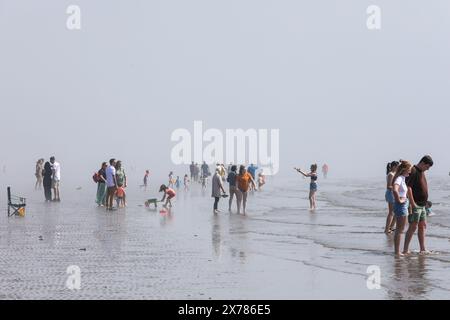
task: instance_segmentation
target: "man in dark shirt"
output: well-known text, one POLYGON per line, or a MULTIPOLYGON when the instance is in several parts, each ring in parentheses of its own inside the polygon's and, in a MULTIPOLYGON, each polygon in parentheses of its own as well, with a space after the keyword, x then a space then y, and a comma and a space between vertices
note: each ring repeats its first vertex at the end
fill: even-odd
POLYGON ((420 253, 424 254, 428 252, 425 247, 426 211, 426 206, 428 199, 428 186, 425 171, 429 170, 433 165, 433 160, 429 155, 423 157, 419 163, 413 167, 411 173, 407 179, 408 193, 408 197, 412 208, 412 212, 408 217, 409 227, 405 237, 404 254, 409 254, 409 244, 418 226, 418 237, 420 248, 420 253))

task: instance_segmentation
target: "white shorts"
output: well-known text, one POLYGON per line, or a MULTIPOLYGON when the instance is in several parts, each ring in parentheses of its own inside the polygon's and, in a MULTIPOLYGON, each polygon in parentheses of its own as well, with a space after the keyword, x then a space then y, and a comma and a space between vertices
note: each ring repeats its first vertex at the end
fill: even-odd
POLYGON ((52 183, 52 188, 59 188, 60 182, 60 180, 53 180, 52 183))

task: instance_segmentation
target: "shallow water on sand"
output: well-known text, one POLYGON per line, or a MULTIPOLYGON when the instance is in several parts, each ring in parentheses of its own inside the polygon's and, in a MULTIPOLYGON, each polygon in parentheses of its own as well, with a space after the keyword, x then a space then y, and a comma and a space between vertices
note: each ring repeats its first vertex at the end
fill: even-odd
MULTIPOLYGON (((42 202, 41 192, 29 192, 27 212, 25 218, 0 216, 0 299, 269 299, 450 299, 450 278, 447 274, 450 267, 449 242, 450 219, 447 215, 450 204, 450 179, 429 179, 430 195, 436 215, 428 219, 427 246, 438 253, 426 256, 413 255, 407 258, 395 259, 393 255, 393 236, 386 236, 383 232, 386 215, 383 180, 321 180, 319 186, 318 200, 319 208, 314 214, 308 211, 308 180, 297 179, 285 180, 269 178, 267 187, 250 195, 247 215, 228 214, 227 199, 221 199, 220 206, 222 213, 213 216, 210 190, 202 192, 200 186, 194 185, 189 192, 179 191, 171 213, 165 214, 143 207, 145 199, 160 195, 128 187, 129 207, 113 212, 107 212, 93 204, 94 184, 78 190, 63 190, 63 202, 47 204, 42 202), (75 264, 81 268, 81 289, 70 291, 65 285, 67 279, 66 268, 75 264), (367 268, 372 265, 379 266, 381 271, 381 289, 367 289, 367 268)), ((416 236, 412 243, 412 250, 419 250, 416 236)))

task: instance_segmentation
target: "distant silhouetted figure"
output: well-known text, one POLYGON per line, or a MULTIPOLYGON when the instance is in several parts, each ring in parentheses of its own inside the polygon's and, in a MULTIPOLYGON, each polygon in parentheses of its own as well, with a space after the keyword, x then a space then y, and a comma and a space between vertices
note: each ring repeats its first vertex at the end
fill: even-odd
POLYGON ((147 190, 148 182, 149 174, 150 174, 149 170, 146 170, 145 173, 143 180, 143 186, 145 191, 147 190))
POLYGON ((329 168, 327 164, 324 164, 322 167, 323 178, 324 177, 326 179, 328 174, 329 168))
POLYGON ((195 180, 195 165, 193 161, 192 162, 190 166, 189 165, 190 173, 190 178, 191 180, 195 180))

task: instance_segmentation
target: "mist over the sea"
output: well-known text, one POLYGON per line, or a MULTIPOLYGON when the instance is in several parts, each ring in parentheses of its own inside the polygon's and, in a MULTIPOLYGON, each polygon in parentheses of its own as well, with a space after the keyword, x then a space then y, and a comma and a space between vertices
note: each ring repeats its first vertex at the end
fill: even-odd
POLYGON ((66 181, 87 181, 100 164, 112 157, 123 160, 126 169, 140 179, 146 169, 150 169, 152 177, 166 177, 169 171, 187 172, 187 167, 175 167, 171 162, 171 133, 180 127, 192 131, 195 120, 203 121, 205 128, 230 129, 280 129, 280 176, 292 174, 292 166, 308 168, 311 163, 329 163, 331 175, 337 177, 379 177, 383 175, 386 161, 402 158, 417 162, 423 154, 431 154, 436 162, 430 174, 447 175, 450 168, 450 154, 446 147, 450 133, 448 104, 449 98, 450 56, 450 21, 445 14, 450 8, 449 1, 434 1, 431 7, 417 0, 406 3, 381 1, 382 30, 368 30, 366 25, 368 1, 205 1, 108 1, 104 0, 65 2, 20 0, 4 1, 0 2, 0 94, 2 151, 0 161, 0 185, 13 182, 23 184, 33 183, 35 160, 55 155, 62 166, 62 179, 66 181), (69 31, 66 26, 68 4, 77 4, 81 10, 81 30, 69 31))

